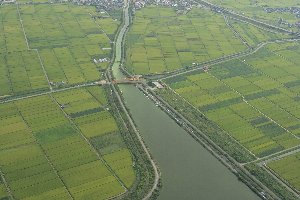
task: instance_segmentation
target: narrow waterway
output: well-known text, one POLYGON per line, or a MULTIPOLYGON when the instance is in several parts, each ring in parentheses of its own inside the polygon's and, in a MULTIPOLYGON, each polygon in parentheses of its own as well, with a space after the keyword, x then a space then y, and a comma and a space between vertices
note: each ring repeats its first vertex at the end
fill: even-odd
MULTIPOLYGON (((120 85, 126 105, 129 109, 138 129, 154 158, 157 162, 162 173, 162 180, 163 186, 158 199, 163 200, 255 200, 260 198, 239 180, 223 165, 204 148, 191 137, 180 127, 165 113, 161 110, 141 92, 134 85, 120 85)), ((122 73, 119 69, 119 65, 121 58, 122 46, 122 42, 125 30, 129 23, 128 16, 128 10, 125 8, 125 23, 118 36, 116 43, 115 62, 113 66, 113 74, 118 79, 122 77, 122 73)))

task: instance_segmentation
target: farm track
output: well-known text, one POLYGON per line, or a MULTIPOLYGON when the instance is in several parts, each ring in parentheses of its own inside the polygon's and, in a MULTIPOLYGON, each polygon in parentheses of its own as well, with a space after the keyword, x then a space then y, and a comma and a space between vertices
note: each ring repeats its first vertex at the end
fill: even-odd
MULTIPOLYGON (((155 162, 152 158, 147 147, 144 142, 142 137, 138 131, 122 99, 118 91, 114 85, 115 84, 111 84, 112 90, 117 98, 121 107, 125 114, 132 128, 136 135, 136 136, 142 147, 142 148, 151 164, 152 167, 154 171, 154 181, 153 185, 146 195, 144 196, 143 200, 146 200, 151 198, 151 197, 158 188, 160 177, 160 175, 158 167, 157 167, 155 162)), ((122 27, 120 28, 115 40, 114 58, 114 62, 112 66, 119 67, 119 64, 122 63, 124 50, 123 45, 124 41, 128 28, 130 24, 129 7, 129 1, 125 0, 125 5, 123 8, 123 20, 122 27)), ((107 72, 107 78, 110 82, 112 81, 113 73, 110 69, 107 72)))

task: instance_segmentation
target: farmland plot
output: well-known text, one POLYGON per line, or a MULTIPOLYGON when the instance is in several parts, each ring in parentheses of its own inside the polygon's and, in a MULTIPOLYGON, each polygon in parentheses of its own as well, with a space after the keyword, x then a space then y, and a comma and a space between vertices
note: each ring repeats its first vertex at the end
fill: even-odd
POLYGON ((279 34, 281 33, 276 33, 264 30, 263 28, 259 28, 255 26, 251 25, 247 23, 241 22, 236 20, 230 19, 229 23, 232 25, 232 26, 247 43, 248 45, 253 46, 254 46, 262 42, 273 40, 285 38, 290 36, 289 35, 279 34))
MULTIPOLYGON (((132 164, 132 157, 121 136, 117 125, 109 109, 103 89, 96 87, 85 89, 71 90, 55 94, 54 98, 46 95, 26 99, 0 105, 0 134, 1 138, 0 145, 0 159, 1 165, 0 169, 3 173, 14 198, 21 199, 72 199, 106 199, 125 192, 124 186, 129 188, 135 180, 135 174, 132 164)), ((0 181, 0 195, 7 196, 4 185, 0 181)))
POLYGON ((106 69, 110 63, 111 49, 111 41, 109 35, 113 37, 120 22, 112 19, 106 14, 97 13, 94 7, 84 6, 77 6, 70 4, 37 4, 33 5, 6 5, 0 7, 0 99, 9 96, 49 90, 49 83, 53 88, 60 87, 98 80, 100 77, 100 71, 106 69), (47 75, 50 83, 47 82, 47 75), (105 33, 108 28, 109 33, 105 33))
POLYGON ((104 91, 97 87, 91 87, 86 90, 74 90, 62 93, 58 93, 55 97, 60 104, 65 106, 64 111, 69 115, 80 130, 91 142, 104 159, 121 180, 128 188, 132 185, 135 179, 135 174, 132 165, 132 158, 130 153, 122 139, 117 125, 112 115, 109 111, 110 109, 104 95, 104 91))
MULTIPOLYGON (((21 11, 24 24, 30 47, 35 48, 40 50, 41 58, 44 63, 46 71, 52 84, 56 86, 60 86, 68 84, 74 84, 92 81, 99 79, 99 74, 98 70, 106 69, 109 64, 109 60, 111 53, 111 42, 106 33, 99 23, 101 19, 95 21, 94 18, 102 17, 100 13, 96 13, 93 7, 69 5, 42 5, 22 6, 21 11), (102 62, 98 59, 105 59, 102 62)), ((119 22, 114 21, 110 22, 114 25, 109 34, 113 34, 116 30, 119 22)), ((103 27, 109 25, 106 23, 102 23, 103 27)))
POLYGON ((300 153, 295 153, 295 154, 285 157, 277 161, 275 161, 268 163, 268 167, 272 169, 272 170, 286 181, 293 187, 297 190, 299 191, 300 189, 300 153))
POLYGON ((197 108, 214 122, 255 155, 260 157, 272 154, 279 151, 293 147, 300 144, 299 134, 300 130, 299 93, 299 62, 296 61, 297 57, 283 57, 290 55, 297 49, 299 49, 299 44, 295 43, 281 45, 277 44, 267 46, 256 53, 241 60, 235 60, 224 63, 212 68, 208 73, 189 74, 180 78, 174 78, 167 81, 171 88, 197 108))
POLYGON ((5 6, 1 6, 0 9, 0 31, 1 29, 0 38, 0 97, 19 94, 23 94, 29 92, 37 91, 48 90, 48 85, 39 60, 37 52, 27 50, 27 48, 23 33, 17 12, 16 6, 10 5, 5 6))
POLYGON ((245 50, 246 46, 237 38, 226 24, 223 17, 204 9, 195 8, 186 14, 178 14, 171 8, 167 8, 150 6, 137 11, 131 28, 126 39, 127 54, 126 66, 128 70, 136 74, 152 74, 172 71, 184 67, 192 66, 193 63, 197 63, 245 50))

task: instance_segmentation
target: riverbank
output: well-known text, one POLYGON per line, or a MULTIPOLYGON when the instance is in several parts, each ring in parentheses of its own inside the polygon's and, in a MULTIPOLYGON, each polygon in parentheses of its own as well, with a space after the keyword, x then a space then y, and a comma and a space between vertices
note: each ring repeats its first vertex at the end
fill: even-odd
MULTIPOLYGON (((169 105, 170 99, 167 98, 165 102, 166 96, 162 95, 162 93, 158 93, 163 97, 161 97, 156 93, 150 89, 145 85, 137 87, 145 94, 157 105, 184 129, 198 142, 215 157, 224 165, 243 182, 252 190, 259 196, 262 198, 275 199, 279 199, 276 194, 275 194, 266 187, 258 180, 253 176, 241 165, 226 152, 221 148, 205 134, 194 125, 187 119, 183 115, 180 111, 176 110, 177 106, 173 107, 175 105, 169 105)), ((184 104, 183 102, 179 103, 180 104, 184 104)))
MULTIPOLYGON (((155 198, 157 194, 160 187, 160 174, 158 168, 155 163, 150 154, 131 117, 128 110, 124 104, 124 101, 120 95, 121 93, 115 85, 111 84, 110 88, 112 99, 114 103, 123 125, 127 134, 122 133, 124 138, 130 138, 131 142, 130 143, 132 152, 134 156, 136 164, 136 172, 139 178, 136 183, 125 196, 125 199, 148 199, 155 198)), ((121 27, 117 32, 113 49, 114 49, 114 59, 111 68, 107 71, 106 75, 106 79, 110 82, 115 78, 119 78, 123 77, 123 72, 119 68, 123 60, 123 56, 124 48, 123 42, 130 23, 129 9, 129 5, 126 0, 123 10, 123 14, 121 27)), ((124 196, 121 198, 124 199, 124 196)))

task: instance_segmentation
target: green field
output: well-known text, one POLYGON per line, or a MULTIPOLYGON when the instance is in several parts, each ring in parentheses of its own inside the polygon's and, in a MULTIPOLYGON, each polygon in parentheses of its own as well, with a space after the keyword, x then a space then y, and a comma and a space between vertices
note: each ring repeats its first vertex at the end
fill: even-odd
POLYGON ((136 12, 133 24, 130 29, 126 41, 126 68, 131 72, 138 74, 153 74, 171 71, 184 67, 192 66, 193 63, 197 63, 245 50, 246 46, 233 33, 225 23, 223 16, 215 14, 206 9, 201 9, 195 8, 186 14, 177 14, 175 10, 171 8, 148 6, 136 12))
POLYGON ((258 157, 266 156, 285 149, 293 147, 300 144, 300 111, 299 98, 300 78, 298 57, 292 55, 300 51, 298 43, 288 43, 286 44, 273 44, 261 49, 256 53, 241 59, 227 62, 214 67, 207 73, 196 73, 185 76, 172 78, 166 81, 174 91, 184 98, 211 120, 233 137, 237 141, 258 157))
MULTIPOLYGON (((1 136, 0 153, 1 170, 14 197, 18 199, 69 199, 71 195, 76 199, 106 199, 124 192, 123 184, 129 188, 133 184, 135 177, 131 155, 123 141, 116 123, 111 113, 105 95, 104 90, 98 87, 92 87, 87 89, 78 89, 57 93, 53 97, 46 95, 13 102, 0 105, 0 132, 1 136)), ((4 186, 0 185, 0 197, 4 196, 4 186)))
MULTIPOLYGON (((133 157, 124 140, 119 125, 116 120, 103 88, 99 87, 90 87, 83 89, 75 89, 32 97, 0 104, 0 199, 6 199, 9 195, 16 199, 36 200, 41 199, 107 199, 122 194, 131 188, 136 179, 136 175, 133 165, 133 157)), ((101 72, 109 66, 112 49, 111 41, 114 37, 120 22, 120 10, 111 11, 112 16, 105 11, 97 12, 95 7, 69 4, 23 4, 19 5, 0 5, 0 98, 49 91, 50 84, 54 89, 100 80, 101 72), (108 61, 95 63, 94 60, 108 58, 108 61)))
POLYGON ((94 7, 84 6, 77 6, 70 4, 37 4, 33 5, 5 5, 0 7, 0 89, 0 98, 9 95, 18 95, 33 92, 44 91, 49 90, 49 84, 46 77, 47 75, 53 88, 60 87, 98 80, 100 76, 99 70, 105 69, 109 66, 109 59, 111 55, 111 38, 113 39, 120 21, 113 20, 107 13, 96 13, 94 7), (94 59, 102 59, 107 57, 108 61, 102 62, 94 63, 94 59), (20 17, 18 14, 18 9, 20 12, 20 17), (28 43, 27 47, 26 39, 28 43))
POLYGON ((36 51, 28 51, 21 26, 19 20, 19 18, 16 11, 17 11, 16 6, 0 6, 0 75, 0 98, 3 96, 17 94, 39 90, 48 90, 48 85, 44 74, 36 51))
MULTIPOLYGON (((50 5, 21 6, 21 12, 26 34, 28 38, 30 48, 35 48, 40 50, 40 54, 50 81, 57 85, 63 84, 74 84, 91 81, 99 79, 98 69, 105 69, 110 64, 106 62, 94 64, 93 59, 109 58, 111 53, 111 47, 110 40, 99 23, 90 16, 100 16, 103 14, 95 13, 95 8, 91 7, 75 6, 71 5, 50 5)), ((115 27, 119 23, 112 21, 112 27, 115 27)), ((107 23, 103 23, 103 27, 110 27, 107 23)), ((117 28, 112 28, 114 32, 117 28)))
POLYGON ((269 168, 270 168, 277 174, 290 184, 293 187, 297 190, 300 191, 300 153, 295 153, 295 154, 288 156, 276 161, 271 162, 267 164, 269 168))

